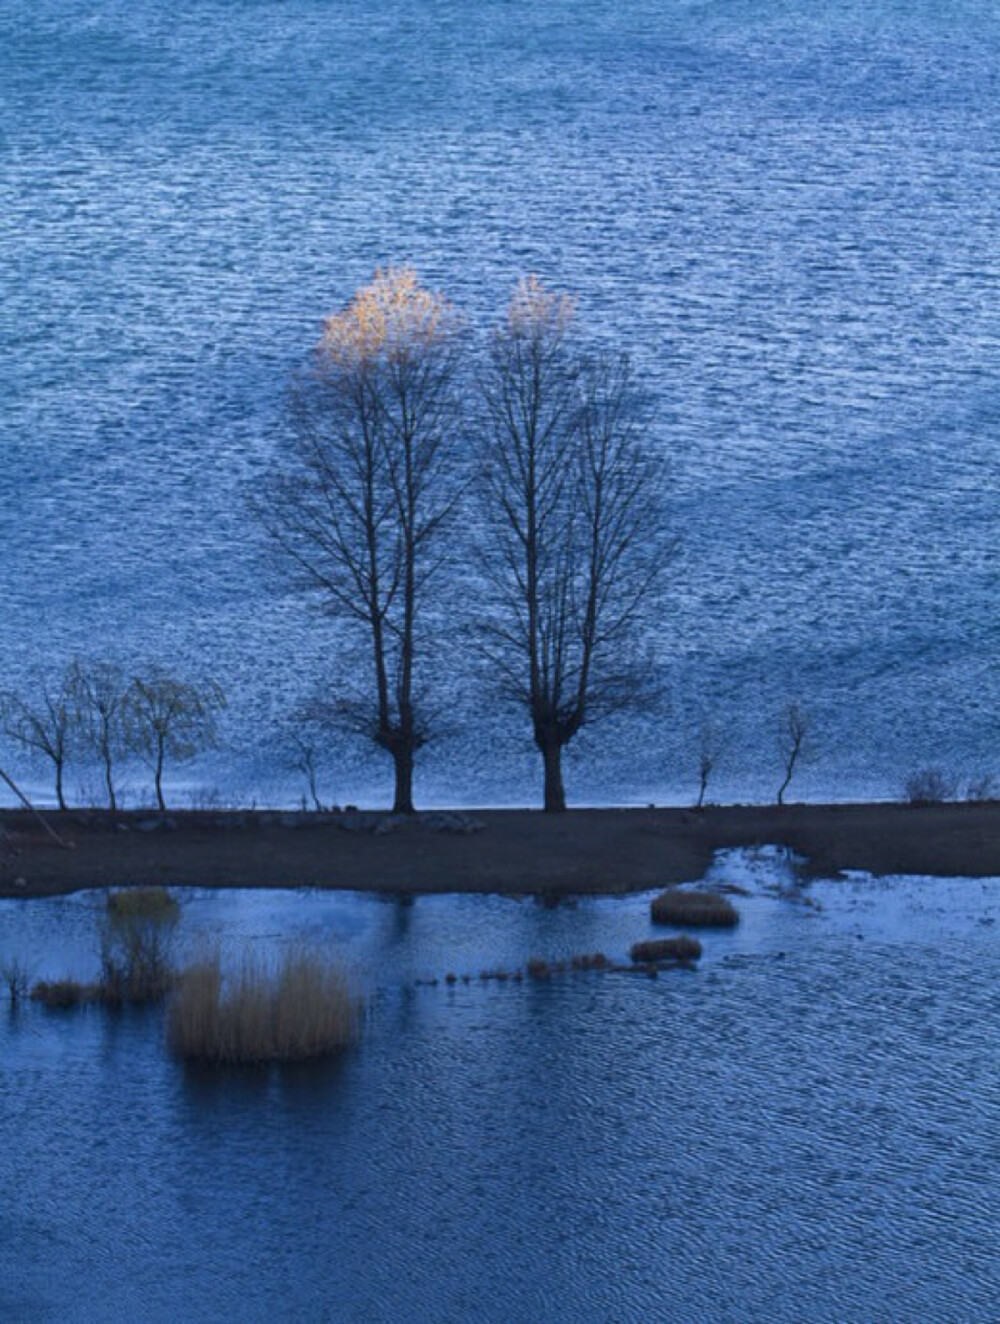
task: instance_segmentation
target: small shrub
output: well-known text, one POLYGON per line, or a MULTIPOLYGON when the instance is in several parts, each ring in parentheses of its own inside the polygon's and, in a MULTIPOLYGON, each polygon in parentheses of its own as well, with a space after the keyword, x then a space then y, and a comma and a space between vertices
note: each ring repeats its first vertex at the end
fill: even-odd
POLYGON ((65 979, 56 981, 40 981, 31 989, 31 999, 51 1008, 73 1008, 90 999, 91 991, 89 987, 71 979, 65 979))
POLYGON ((966 800, 974 802, 989 802, 997 800, 999 788, 993 774, 985 773, 969 782, 966 794, 966 800))
POLYGON ((914 771, 907 777, 904 788, 906 800, 912 805, 924 805, 940 803, 954 798, 956 790, 955 778, 950 777, 937 767, 929 767, 914 771))
POLYGON ((30 973, 27 965, 14 956, 0 962, 0 981, 6 986, 10 1007, 17 1007, 20 1001, 28 995, 30 984, 30 973))
POLYGON ((532 958, 527 962, 526 969, 528 977, 534 979, 546 979, 550 977, 552 973, 551 965, 546 961, 540 958, 532 958))
POLYGON ((221 1063, 246 1064, 298 1060, 329 1055, 356 1038, 360 1022, 360 1005, 340 972, 319 954, 303 952, 288 954, 274 973, 260 959, 248 955, 234 973, 224 978, 218 955, 198 961, 183 972, 171 1003, 168 1021, 168 1040, 173 1053, 182 1059, 221 1063))
POLYGON ((651 902, 651 917, 654 922, 676 926, 693 927, 733 927, 740 921, 738 911, 726 898, 710 892, 685 890, 670 887, 651 902))

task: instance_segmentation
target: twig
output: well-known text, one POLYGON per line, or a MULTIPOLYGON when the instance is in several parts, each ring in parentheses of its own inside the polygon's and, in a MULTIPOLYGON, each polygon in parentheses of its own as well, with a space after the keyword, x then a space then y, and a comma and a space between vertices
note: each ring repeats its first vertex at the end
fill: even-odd
POLYGON ((29 800, 6 771, 0 767, 0 778, 11 788, 22 803, 37 819, 44 829, 57 843, 62 849, 70 849, 69 845, 45 819, 39 811, 29 800))

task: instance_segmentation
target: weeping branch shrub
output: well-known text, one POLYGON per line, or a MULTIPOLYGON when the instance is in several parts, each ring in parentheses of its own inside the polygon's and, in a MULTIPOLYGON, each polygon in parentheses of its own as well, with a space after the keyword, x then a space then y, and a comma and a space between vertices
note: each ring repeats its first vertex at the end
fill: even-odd
POLYGON ((360 1026, 360 1003, 340 971, 326 958, 312 951, 289 952, 274 971, 259 956, 247 955, 233 972, 224 975, 218 954, 199 960, 184 970, 169 1008, 168 1039, 172 1052, 181 1059, 221 1063, 244 1064, 301 1060, 329 1055, 356 1039, 360 1026))
POLYGON ((109 918, 116 922, 140 921, 157 923, 173 926, 180 918, 180 904, 164 887, 138 887, 111 892, 107 898, 107 910, 109 918))

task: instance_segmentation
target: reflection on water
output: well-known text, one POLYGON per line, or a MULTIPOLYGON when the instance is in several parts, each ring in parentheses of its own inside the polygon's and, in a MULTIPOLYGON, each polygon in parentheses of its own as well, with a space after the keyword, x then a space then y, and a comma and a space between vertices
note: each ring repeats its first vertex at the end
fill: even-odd
MULTIPOLYGON (((371 996, 370 1028, 363 1043, 332 1063, 268 1071, 181 1069, 164 1052, 161 1012, 49 1014, 34 1006, 0 1019, 0 1318, 464 1320, 815 1319, 971 1320, 990 1317, 1000 1282, 994 1253, 1000 1099, 995 1074, 1000 1006, 1000 880, 853 880, 807 887, 819 906, 802 904, 775 858, 723 861, 715 870, 751 886, 738 931, 707 935, 700 971, 652 980, 581 974, 541 983, 414 987, 414 980, 602 948, 615 958, 648 932, 647 897, 584 900, 556 909, 498 897, 421 897, 410 908, 355 894, 195 892, 185 900, 182 943, 315 940, 336 948, 371 996)), ((0 951, 33 955, 40 973, 88 972, 98 895, 0 905, 0 951)))

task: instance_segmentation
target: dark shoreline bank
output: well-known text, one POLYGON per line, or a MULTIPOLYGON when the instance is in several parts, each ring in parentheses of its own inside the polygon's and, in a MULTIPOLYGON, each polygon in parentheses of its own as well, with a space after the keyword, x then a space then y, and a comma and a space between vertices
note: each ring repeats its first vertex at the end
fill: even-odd
POLYGON ((682 809, 581 809, 554 816, 526 810, 432 812, 401 821, 379 812, 314 815, 273 812, 132 811, 113 817, 105 811, 49 812, 45 817, 72 846, 61 850, 26 811, 0 811, 0 896, 44 896, 106 886, 159 885, 214 887, 316 887, 393 892, 493 892, 546 894, 621 893, 701 878, 719 848, 782 844, 806 858, 808 874, 830 877, 845 869, 883 875, 1000 876, 1000 802, 926 805, 864 804, 711 807, 699 812, 682 809))

